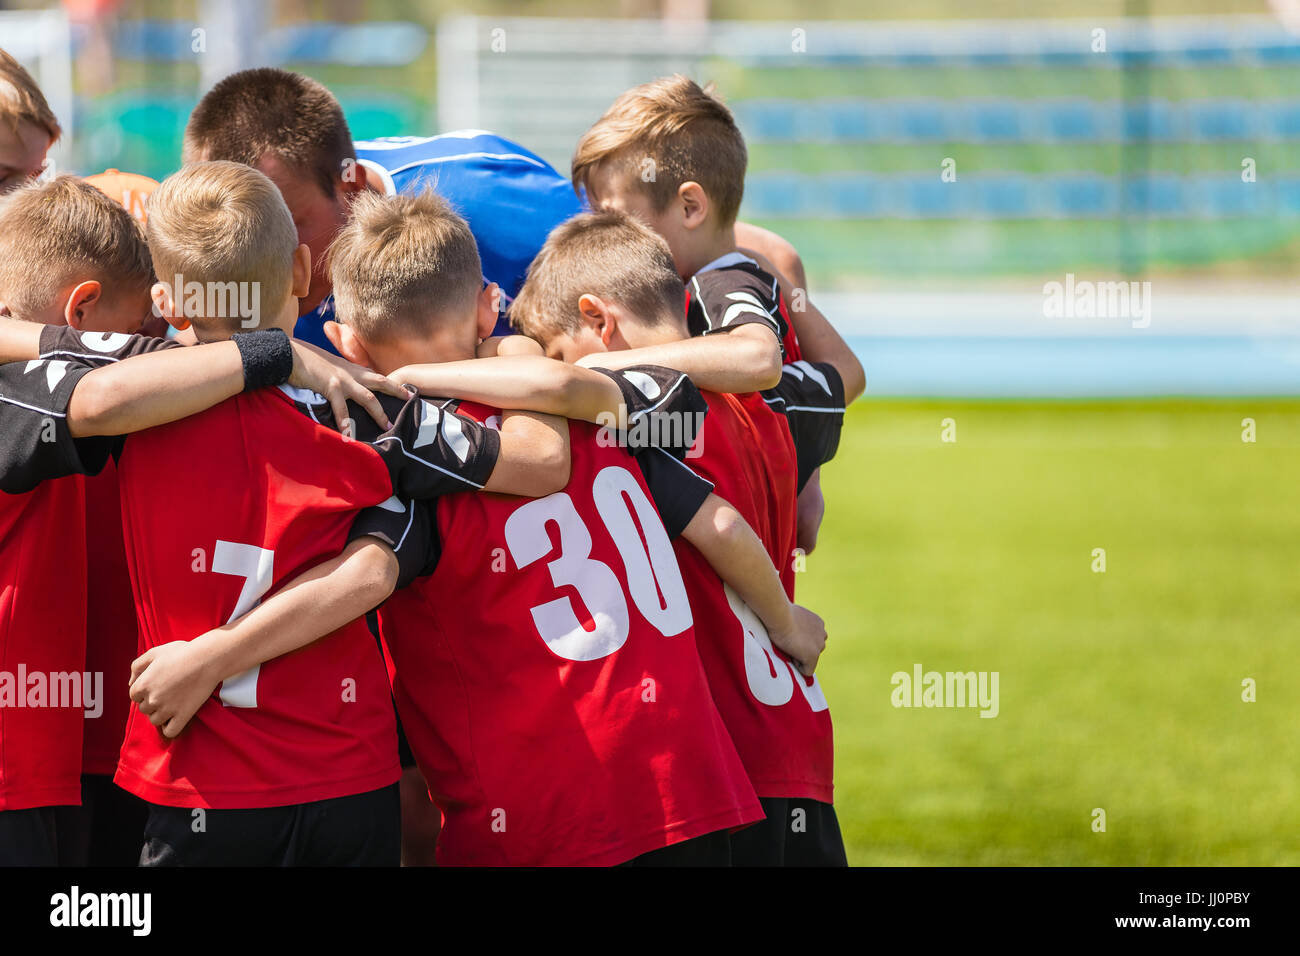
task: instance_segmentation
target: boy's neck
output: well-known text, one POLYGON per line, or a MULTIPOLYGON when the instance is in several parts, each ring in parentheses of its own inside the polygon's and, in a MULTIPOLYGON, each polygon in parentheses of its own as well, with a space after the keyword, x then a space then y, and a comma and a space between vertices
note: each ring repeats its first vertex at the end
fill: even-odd
POLYGON ((366 344, 372 370, 386 376, 397 370, 411 365, 438 364, 472 359, 476 358, 475 349, 462 343, 456 344, 412 338, 382 345, 366 344))
POLYGON ((732 224, 714 231, 706 237, 701 237, 701 241, 692 251, 683 276, 687 280, 701 269, 721 257, 737 251, 734 222, 732 224))
POLYGON ((291 296, 272 322, 260 321, 255 325, 247 328, 239 327, 232 328, 225 324, 225 320, 215 320, 210 324, 205 317, 189 317, 198 343, 206 343, 230 340, 234 334, 261 330, 280 329, 292 339, 297 321, 298 299, 291 296))

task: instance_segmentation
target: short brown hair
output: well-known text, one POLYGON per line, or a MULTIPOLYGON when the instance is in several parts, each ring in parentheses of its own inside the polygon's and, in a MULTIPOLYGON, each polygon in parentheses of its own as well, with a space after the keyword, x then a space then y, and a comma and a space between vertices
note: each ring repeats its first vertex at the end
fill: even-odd
MULTIPOLYGON (((205 284, 251 283, 256 290, 263 315, 280 308, 292 291, 293 257, 298 244, 296 227, 279 191, 265 175, 245 165, 226 161, 190 163, 163 181, 150 197, 147 236, 159 280, 170 284, 178 274, 187 286, 192 282, 205 284)), ((242 317, 234 315, 188 316, 197 327, 226 332, 238 331, 242 317)), ((180 306, 184 290, 172 289, 173 298, 180 306)))
POLYGON ((554 229, 529 268, 525 284, 509 310, 513 328, 545 344, 558 332, 576 333, 583 323, 577 303, 583 294, 593 294, 620 304, 641 322, 653 325, 673 323, 685 334, 685 289, 665 240, 634 217, 614 210, 580 214, 554 229))
POLYGON ((364 340, 383 341, 427 333, 429 320, 452 311, 472 308, 483 283, 480 258, 470 226, 437 194, 428 189, 418 194, 386 197, 367 191, 353 201, 350 218, 330 247, 328 259, 338 319, 356 330, 364 340))
POLYGON ((10 54, 0 48, 0 114, 16 133, 20 122, 29 122, 47 131, 53 142, 61 136, 61 128, 41 91, 27 70, 10 54))
POLYGON ((69 282, 97 279, 109 294, 145 294, 154 280, 150 254, 139 224, 121 205, 87 183, 67 174, 46 182, 28 183, 0 199, 0 297, 19 318, 47 308, 69 282))
POLYGON ((184 134, 184 161, 226 160, 254 166, 268 153, 310 175, 328 197, 333 195, 348 160, 356 160, 351 134, 339 102, 325 86, 304 75, 276 68, 256 68, 228 75, 205 94, 191 114, 184 134))
POLYGON ((718 98, 689 78, 679 74, 651 81, 624 92, 578 142, 572 161, 572 179, 575 190, 588 185, 588 175, 599 166, 614 164, 640 184, 658 212, 666 208, 683 182, 696 181, 716 205, 720 223, 725 226, 735 222, 742 201, 747 160, 745 143, 730 111, 718 98), (643 162, 653 160, 653 177, 644 177, 643 162))

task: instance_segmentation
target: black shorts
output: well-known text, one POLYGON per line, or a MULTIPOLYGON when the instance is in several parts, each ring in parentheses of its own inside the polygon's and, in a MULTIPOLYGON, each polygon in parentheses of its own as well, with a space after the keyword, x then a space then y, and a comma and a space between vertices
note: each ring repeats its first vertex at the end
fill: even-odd
POLYGON ((722 830, 679 842, 641 855, 620 865, 628 867, 725 867, 731 865, 731 851, 728 831, 722 830))
POLYGON ((138 866, 149 804, 116 785, 109 775, 87 774, 82 776, 82 813, 86 819, 88 850, 87 865, 94 867, 138 866))
POLYGON ((764 820, 731 835, 732 866, 771 866, 814 867, 847 866, 847 856, 834 807, 830 804, 808 799, 784 798, 759 798, 766 816, 764 820))
POLYGON ((0 866, 23 866, 42 867, 65 866, 84 866, 86 862, 87 831, 81 807, 66 805, 0 811, 0 866))
POLYGON ((203 811, 150 804, 139 862, 141 866, 398 866, 400 862, 400 807, 397 783, 366 793, 282 807, 203 811))

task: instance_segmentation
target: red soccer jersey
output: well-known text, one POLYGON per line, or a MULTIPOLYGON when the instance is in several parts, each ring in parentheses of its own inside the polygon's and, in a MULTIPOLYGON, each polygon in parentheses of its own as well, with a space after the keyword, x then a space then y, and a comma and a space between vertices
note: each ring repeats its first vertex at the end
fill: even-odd
POLYGON ((86 569, 83 478, 76 476, 49 481, 24 494, 0 494, 0 810, 79 804, 83 715, 89 708, 85 680, 86 569))
MULTIPOLYGON (((387 470, 372 446, 348 440, 302 416, 288 396, 274 389, 237 396, 195 417, 130 437, 120 460, 122 518, 143 649, 194 637, 243 615, 265 595, 342 550, 358 510, 382 502, 393 495, 387 470), (182 494, 158 497, 156 479, 163 473, 182 494)), ((398 778, 395 727, 383 660, 363 621, 357 620, 315 643, 223 683, 178 738, 169 741, 133 705, 115 780, 142 799, 162 805, 227 809, 279 806, 344 796, 388 786, 398 778)))
POLYGON ((123 538, 116 464, 110 459, 101 474, 86 479, 86 522, 88 569, 86 671, 103 675, 103 705, 98 716, 88 715, 84 731, 83 774, 111 775, 115 772, 130 710, 129 681, 131 664, 138 653, 138 631, 123 538))
MULTIPOLYGON (((810 799, 833 802, 833 736, 828 704, 816 679, 805 679, 784 653, 774 648, 762 623, 688 542, 679 539, 675 545, 695 616, 697 640, 713 696, 759 796, 810 799)), ((797 467, 795 450, 785 417, 771 410, 760 394, 728 395, 704 392, 710 410, 690 464, 697 473, 714 484, 714 491, 739 511, 764 542, 789 594, 793 599, 792 557, 796 538, 797 467)))
MULTIPOLYGON (((643 466, 623 448, 601 446, 594 426, 570 422, 572 477, 565 491, 532 501, 497 495, 456 494, 437 501, 431 531, 445 553, 430 574, 394 594, 380 611, 381 631, 396 666, 395 694, 407 737, 445 819, 437 853, 444 864, 609 865, 687 839, 758 820, 762 811, 711 697, 695 643, 691 608, 666 525, 678 532, 707 495, 708 486, 664 452, 645 452, 660 464, 643 466)), ((459 411, 486 422, 494 410, 462 404, 459 411)))
POLYGON ((98 471, 110 448, 102 440, 72 440, 65 413, 75 385, 90 369, 54 359, 0 366, 0 811, 80 803, 83 714, 95 711, 103 689, 85 667, 86 598, 85 495, 82 473, 98 471))

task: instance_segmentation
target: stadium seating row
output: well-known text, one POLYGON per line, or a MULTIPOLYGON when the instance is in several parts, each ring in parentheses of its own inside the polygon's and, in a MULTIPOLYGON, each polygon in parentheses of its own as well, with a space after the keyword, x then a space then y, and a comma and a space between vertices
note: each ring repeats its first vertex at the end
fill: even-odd
POLYGON ((1232 172, 1217 176, 1140 175, 1129 178, 1086 174, 964 174, 954 182, 941 182, 937 166, 934 175, 850 173, 811 175, 795 173, 753 173, 747 178, 745 207, 750 215, 766 218, 829 217, 847 219, 905 218, 910 219, 980 218, 985 219, 1091 219, 1126 215, 1165 219, 1218 219, 1268 217, 1300 217, 1300 176, 1248 183, 1232 172))
POLYGON ((1076 98, 1072 99, 980 100, 754 99, 733 103, 736 115, 751 142, 862 142, 885 143, 940 142, 1022 143, 1027 142, 1110 142, 1139 139, 1161 142, 1198 142, 1300 139, 1300 102, 1293 100, 1264 100, 1220 99, 1177 101, 1154 99, 1127 102, 1076 98))

